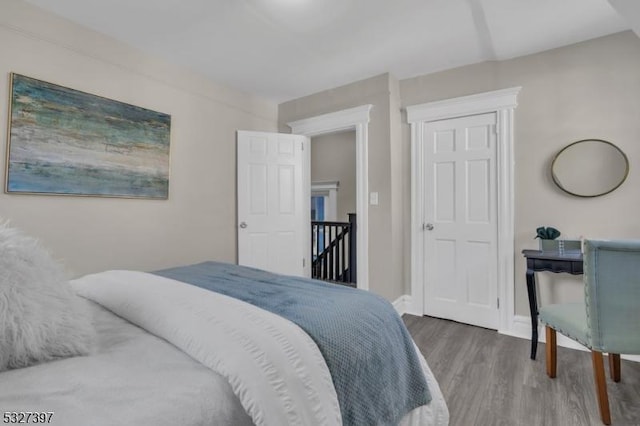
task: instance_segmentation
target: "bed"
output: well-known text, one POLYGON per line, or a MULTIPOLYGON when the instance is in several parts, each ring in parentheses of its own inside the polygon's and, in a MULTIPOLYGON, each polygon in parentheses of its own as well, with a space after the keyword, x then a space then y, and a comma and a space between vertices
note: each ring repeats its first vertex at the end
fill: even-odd
POLYGON ((368 292, 216 262, 205 263, 149 273, 130 271, 110 271, 89 275, 70 282, 75 292, 87 300, 97 335, 96 347, 90 355, 64 358, 0 372, 0 412, 19 413, 50 413, 50 424, 67 425, 267 425, 322 425, 397 424, 408 426, 448 424, 448 412, 442 393, 422 354, 414 344, 401 321, 389 303, 368 292), (391 331, 383 330, 390 323, 391 331), (390 362, 398 366, 385 367, 390 362))

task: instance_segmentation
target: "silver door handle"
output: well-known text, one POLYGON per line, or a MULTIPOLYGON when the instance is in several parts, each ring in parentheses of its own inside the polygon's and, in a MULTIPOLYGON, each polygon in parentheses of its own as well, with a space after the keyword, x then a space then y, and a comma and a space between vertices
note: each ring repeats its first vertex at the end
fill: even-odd
POLYGON ((423 229, 430 231, 434 229, 434 225, 431 223, 427 223, 423 225, 423 229))
POLYGON ((247 228, 248 224, 247 226, 246 222, 241 222, 239 225, 239 227, 243 229, 247 228))

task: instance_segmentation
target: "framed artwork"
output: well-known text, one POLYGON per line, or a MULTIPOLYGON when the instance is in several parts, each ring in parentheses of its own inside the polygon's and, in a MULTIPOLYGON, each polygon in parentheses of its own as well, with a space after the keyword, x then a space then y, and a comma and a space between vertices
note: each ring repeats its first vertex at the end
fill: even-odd
POLYGON ((171 116, 136 106, 79 91, 21 75, 12 72, 11 78, 5 193, 19 193, 161 199, 168 199, 169 177, 171 116))

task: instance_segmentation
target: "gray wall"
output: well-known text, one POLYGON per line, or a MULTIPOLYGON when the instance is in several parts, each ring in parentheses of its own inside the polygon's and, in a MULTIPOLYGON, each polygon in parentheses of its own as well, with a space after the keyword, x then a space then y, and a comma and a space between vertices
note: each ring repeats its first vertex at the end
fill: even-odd
POLYGON ((355 142, 356 138, 355 131, 347 131, 333 134, 321 135, 311 138, 311 182, 339 181, 337 196, 337 221, 348 222, 348 213, 356 213, 356 155, 355 142))
MULTIPOLYGON (((279 130, 289 132, 286 122, 369 103, 374 105, 369 126, 369 190, 380 192, 380 206, 370 206, 370 288, 391 301, 410 292, 409 271, 410 233, 410 132, 401 107, 522 85, 515 114, 515 271, 516 314, 528 315, 524 275, 524 261, 520 253, 524 248, 536 248, 535 229, 543 225, 555 226, 568 238, 640 238, 640 222, 636 219, 640 196, 635 189, 640 183, 637 160, 640 155, 640 41, 633 32, 625 32, 561 48, 511 60, 488 62, 398 81, 386 74, 281 104, 279 108, 279 130), (550 177, 549 166, 555 154, 568 143, 585 138, 601 138, 615 143, 626 152, 631 161, 631 171, 627 182, 613 193, 593 199, 571 197, 555 187, 550 177)), ((581 299, 580 278, 563 275, 539 274, 542 303, 581 299)))
POLYGON ((236 129, 275 131, 277 127, 276 105, 215 84, 198 75, 141 53, 123 44, 19 1, 3 0, 0 16, 0 132, 0 158, 5 158, 7 102, 9 94, 8 73, 15 72, 172 115, 170 192, 168 201, 0 194, 0 216, 40 239, 66 267, 71 276, 112 268, 124 268, 148 270, 210 259, 235 262, 236 258, 236 179, 235 175, 236 129))
MULTIPOLYGON (((406 106, 504 88, 522 86, 515 115, 515 270, 516 314, 529 315, 526 295, 525 264, 520 251, 526 248, 537 248, 537 240, 533 239, 537 226, 550 225, 559 229, 565 238, 640 238, 640 224, 637 213, 640 208, 640 196, 637 190, 640 183, 640 40, 633 32, 624 32, 570 46, 511 60, 479 64, 400 81, 402 107, 406 106), (597 198, 579 198, 568 195, 556 188, 551 179, 549 168, 554 155, 567 144, 584 138, 598 138, 611 141, 625 151, 631 162, 631 170, 627 181, 616 192, 597 198)), ((538 274, 543 303, 582 299, 581 278, 564 275, 538 274)), ((406 124, 403 134, 403 145, 407 147, 411 138, 406 124)), ((409 171, 409 153, 404 154, 405 169, 409 171)), ((405 196, 409 197, 409 185, 404 185, 405 196)), ((405 212, 411 207, 406 201, 405 212)), ((405 250, 410 249, 406 240, 405 250)))
POLYGON ((287 132, 292 131, 285 123, 367 104, 373 105, 370 115, 369 132, 369 191, 379 193, 379 204, 375 206, 368 206, 369 216, 369 286, 371 290, 392 301, 405 292, 401 265, 402 253, 397 246, 397 238, 393 236, 394 229, 402 227, 402 221, 394 214, 397 209, 392 209, 392 200, 398 197, 398 190, 392 195, 392 188, 399 186, 397 179, 402 175, 396 170, 391 170, 398 165, 391 161, 392 150, 400 149, 400 143, 392 144, 392 140, 398 142, 399 135, 391 134, 393 116, 399 115, 399 111, 395 106, 393 115, 391 111, 390 90, 398 90, 396 82, 388 73, 351 84, 280 104, 278 116, 280 131, 287 132))
MULTIPOLYGON (((640 155, 640 40, 630 31, 522 58, 474 65, 400 81, 386 74, 274 106, 260 99, 214 84, 198 75, 151 57, 120 43, 17 0, 4 0, 0 17, 0 72, 6 76, 0 83, 0 100, 9 98, 8 73, 15 72, 173 115, 172 126, 170 200, 159 201, 0 194, 0 216, 42 239, 73 275, 111 268, 152 269, 207 259, 236 260, 235 129, 290 132, 286 122, 366 104, 373 104, 369 126, 369 190, 379 192, 379 206, 369 206, 370 289, 390 300, 409 293, 409 133, 401 107, 514 86, 523 86, 515 116, 516 198, 515 280, 517 313, 527 315, 522 248, 535 248, 534 229, 541 225, 555 225, 567 237, 640 238, 640 223, 635 216, 640 204, 638 162, 640 155), (585 138, 601 138, 614 142, 626 152, 632 162, 628 181, 614 193, 595 199, 576 199, 554 188, 547 170, 555 153, 570 142, 585 138)), ((540 276, 543 303, 581 297, 579 278, 547 274, 540 276)), ((0 102, 0 118, 7 115, 7 102, 0 102)), ((0 121, 0 134, 6 135, 6 121, 0 121)), ((0 155, 4 157, 7 143, 3 139, 0 155)))

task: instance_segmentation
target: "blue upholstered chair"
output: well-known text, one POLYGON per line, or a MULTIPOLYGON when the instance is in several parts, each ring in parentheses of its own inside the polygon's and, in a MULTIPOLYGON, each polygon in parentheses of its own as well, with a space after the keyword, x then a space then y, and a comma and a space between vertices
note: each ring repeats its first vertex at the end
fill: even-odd
POLYGON ((540 308, 539 320, 546 325, 546 352, 547 374, 553 379, 556 375, 556 331, 569 337, 591 349, 597 396, 601 418, 604 424, 610 425, 611 421, 602 353, 608 353, 610 372, 612 381, 620 382, 620 354, 640 354, 640 241, 606 241, 586 240, 584 248, 584 267, 585 303, 575 303, 551 305, 540 308))

